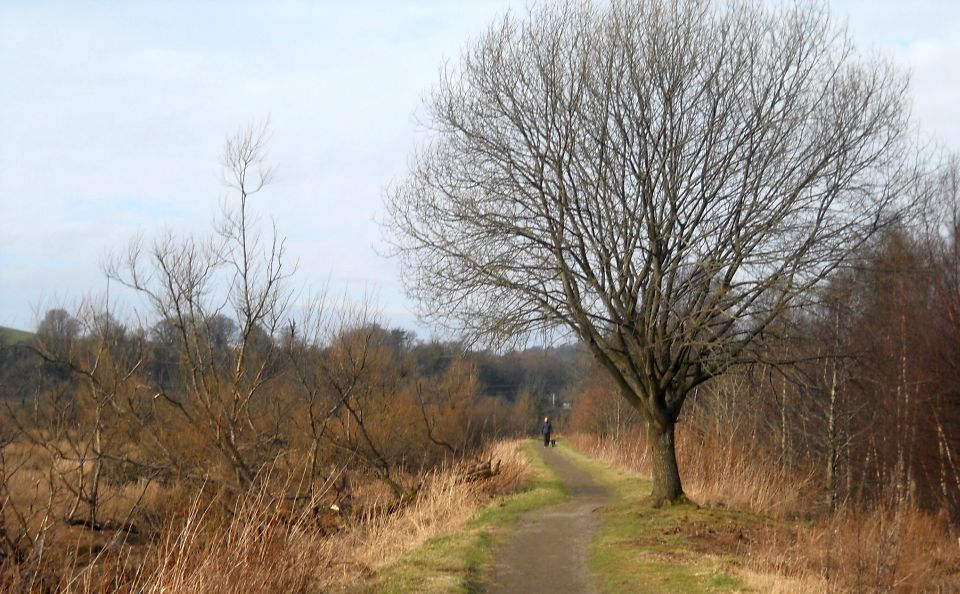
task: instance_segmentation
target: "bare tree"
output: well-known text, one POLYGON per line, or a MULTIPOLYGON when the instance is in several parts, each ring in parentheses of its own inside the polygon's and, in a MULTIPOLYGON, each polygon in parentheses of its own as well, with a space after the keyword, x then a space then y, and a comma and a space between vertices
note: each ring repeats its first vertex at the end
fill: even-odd
POLYGON ((388 486, 399 500, 408 500, 414 493, 401 482, 402 459, 413 456, 408 445, 419 441, 409 435, 416 427, 412 399, 401 396, 403 376, 401 367, 394 358, 395 354, 387 343, 388 332, 378 325, 369 323, 365 325, 354 324, 346 325, 327 350, 322 365, 323 376, 336 410, 327 420, 332 426, 326 433, 326 438, 333 447, 373 472, 378 479, 388 486))
POLYGON ((623 396, 644 415, 654 464, 653 496, 659 502, 683 496, 675 455, 674 425, 691 389, 733 367, 762 358, 762 334, 787 307, 802 305, 813 288, 886 222, 913 166, 908 151, 907 81, 886 62, 859 57, 845 31, 832 23, 824 6, 800 4, 774 9, 759 2, 616 0, 607 6, 574 1, 532 9, 524 19, 509 15, 494 24, 443 76, 427 100, 427 123, 434 133, 417 151, 406 179, 388 193, 387 237, 401 259, 406 287, 426 321, 493 342, 566 332, 577 335, 615 379, 623 396))
MULTIPOLYGON (((933 196, 928 214, 926 237, 926 244, 931 250, 929 258, 935 265, 933 283, 942 318, 941 327, 945 336, 942 359, 954 362, 948 368, 948 377, 955 378, 960 349, 960 155, 950 154, 932 181, 934 185, 933 196)), ((954 382, 948 381, 947 388, 937 395, 937 404, 934 416, 936 427, 939 473, 939 490, 944 506, 953 508, 954 517, 960 516, 960 455, 960 437, 956 428, 952 430, 950 421, 943 421, 950 416, 950 411, 959 411, 960 407, 955 403, 950 405, 950 392, 954 393, 953 400, 957 402, 954 382)))
POLYGON ((137 384, 136 378, 144 359, 144 340, 142 335, 128 331, 110 312, 108 301, 87 300, 77 308, 77 318, 62 309, 50 310, 39 326, 31 348, 48 364, 62 368, 70 380, 64 393, 59 390, 42 392, 37 389, 33 411, 17 411, 8 405, 9 419, 17 429, 21 439, 45 451, 50 459, 51 476, 56 475, 57 481, 69 494, 72 501, 64 518, 67 523, 84 525, 97 531, 103 527, 99 514, 105 499, 102 488, 108 468, 140 463, 128 450, 124 424, 131 413, 137 384), (85 506, 86 515, 79 516, 81 505, 85 506))
POLYGON ((285 261, 284 243, 275 233, 263 238, 251 213, 251 198, 271 182, 275 171, 265 161, 267 125, 242 129, 228 139, 221 159, 224 185, 235 193, 236 203, 225 202, 215 235, 202 239, 180 238, 168 233, 146 249, 140 239, 134 241, 128 251, 107 264, 105 274, 145 297, 157 318, 163 321, 185 375, 182 391, 170 392, 162 385, 154 386, 154 400, 166 404, 165 408, 217 449, 233 471, 240 486, 248 484, 254 477, 263 446, 263 428, 258 417, 270 395, 265 387, 275 375, 283 351, 273 342, 285 322, 290 296, 284 282, 292 273, 285 261))

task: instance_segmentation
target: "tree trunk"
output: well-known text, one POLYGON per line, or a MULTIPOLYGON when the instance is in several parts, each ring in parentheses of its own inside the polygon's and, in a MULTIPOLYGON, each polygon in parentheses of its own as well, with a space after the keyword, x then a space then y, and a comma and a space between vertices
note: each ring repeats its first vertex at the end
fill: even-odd
POLYGON ((89 520, 91 529, 96 529, 97 524, 99 507, 99 484, 103 470, 103 460, 101 414, 98 409, 96 422, 97 424, 94 435, 94 467, 91 479, 91 483, 89 505, 89 520))
MULTIPOLYGON (((838 360, 834 358, 832 362, 832 370, 829 391, 829 402, 827 414, 827 461, 825 479, 826 505, 832 513, 836 507, 836 472, 839 450, 836 419, 837 411, 837 401, 839 386, 838 360)), ((839 352, 839 344, 834 354, 835 358, 839 352)), ((839 328, 837 331, 839 336, 839 328)))
POLYGON ((684 495, 679 474, 675 446, 675 422, 671 421, 663 425, 653 422, 647 422, 647 435, 649 452, 651 457, 653 487, 651 495, 656 505, 678 502, 684 499, 684 495))

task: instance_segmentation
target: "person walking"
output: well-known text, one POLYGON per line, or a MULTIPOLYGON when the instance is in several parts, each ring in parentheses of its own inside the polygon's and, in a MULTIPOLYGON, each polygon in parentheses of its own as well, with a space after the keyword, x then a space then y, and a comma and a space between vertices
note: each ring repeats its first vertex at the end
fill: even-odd
POLYGON ((552 429, 552 425, 548 417, 544 417, 543 424, 541 428, 541 433, 544 438, 544 447, 548 447, 550 445, 552 429))

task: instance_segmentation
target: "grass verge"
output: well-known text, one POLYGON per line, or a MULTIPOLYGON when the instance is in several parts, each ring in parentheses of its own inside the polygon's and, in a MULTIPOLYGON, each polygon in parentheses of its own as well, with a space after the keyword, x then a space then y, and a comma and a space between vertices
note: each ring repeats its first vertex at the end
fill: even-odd
POLYGON ((753 534, 765 530, 771 520, 752 514, 724 509, 700 507, 690 502, 655 509, 648 495, 652 487, 648 479, 623 470, 616 470, 564 444, 561 450, 611 490, 614 500, 602 510, 602 524, 600 533, 591 546, 589 566, 599 578, 599 584, 603 592, 706 593, 748 591, 738 577, 738 570, 753 534))
POLYGON ((384 594, 396 594, 410 592, 430 593, 475 592, 481 590, 491 562, 493 548, 505 527, 513 524, 521 513, 539 507, 559 502, 566 498, 567 494, 562 484, 545 464, 534 446, 533 439, 523 443, 523 451, 530 462, 530 479, 522 490, 516 493, 496 498, 473 517, 459 531, 432 539, 401 557, 397 562, 379 571, 368 590, 384 594))

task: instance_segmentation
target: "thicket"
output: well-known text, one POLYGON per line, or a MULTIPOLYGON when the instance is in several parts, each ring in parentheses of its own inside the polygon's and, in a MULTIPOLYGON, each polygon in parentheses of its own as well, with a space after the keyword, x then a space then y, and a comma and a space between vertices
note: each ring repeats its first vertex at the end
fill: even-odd
MULTIPOLYGON (((48 311, 32 342, 0 347, 2 442, 0 446, 0 493, 4 522, 0 537, 0 571, 3 587, 12 590, 87 591, 176 579, 164 569, 189 571, 198 580, 224 560, 240 561, 258 552, 277 560, 261 548, 288 532, 328 555, 333 575, 355 580, 373 552, 362 550, 366 539, 394 538, 380 533, 429 502, 443 488, 449 507, 462 508, 479 491, 466 485, 466 475, 494 439, 531 432, 549 402, 543 385, 563 386, 563 377, 548 371, 566 360, 547 349, 503 355, 465 352, 460 344, 420 343, 409 333, 350 318, 332 326, 323 341, 262 335, 248 343, 245 363, 256 375, 256 391, 238 392, 235 377, 240 340, 236 323, 222 315, 202 323, 209 331, 197 360, 211 362, 198 380, 209 391, 200 396, 188 385, 197 371, 172 335, 174 324, 165 319, 148 329, 127 327, 101 310, 84 307, 77 317, 61 309, 48 311), (201 555, 189 568, 180 545, 201 555), (489 390, 480 377, 510 377, 489 390), (335 543, 348 539, 352 544, 349 552, 337 553, 335 543), (265 541, 250 531, 262 523, 265 541)), ((314 561, 295 568, 303 579, 317 580, 314 561)), ((480 489, 481 494, 517 484, 513 477, 480 489)), ((179 585, 190 591, 190 582, 180 575, 179 585)), ((337 580, 322 578, 332 588, 337 580)))
POLYGON ((86 299, 74 308, 51 308, 39 322, 32 340, 15 344, 0 340, 0 585, 9 590, 66 591, 111 590, 175 579, 161 570, 194 571, 181 556, 206 551, 196 562, 224 557, 245 562, 293 536, 317 542, 361 523, 367 536, 385 518, 424 505, 423 495, 485 475, 469 468, 494 439, 531 430, 550 392, 564 388, 574 366, 547 351, 514 354, 470 353, 459 343, 418 342, 411 332, 381 327, 367 306, 317 299, 296 299, 283 239, 258 224, 252 204, 273 176, 264 156, 265 129, 249 127, 229 139, 223 155, 224 180, 231 193, 211 234, 194 238, 165 233, 151 239, 138 238, 104 264, 115 295, 86 299))

